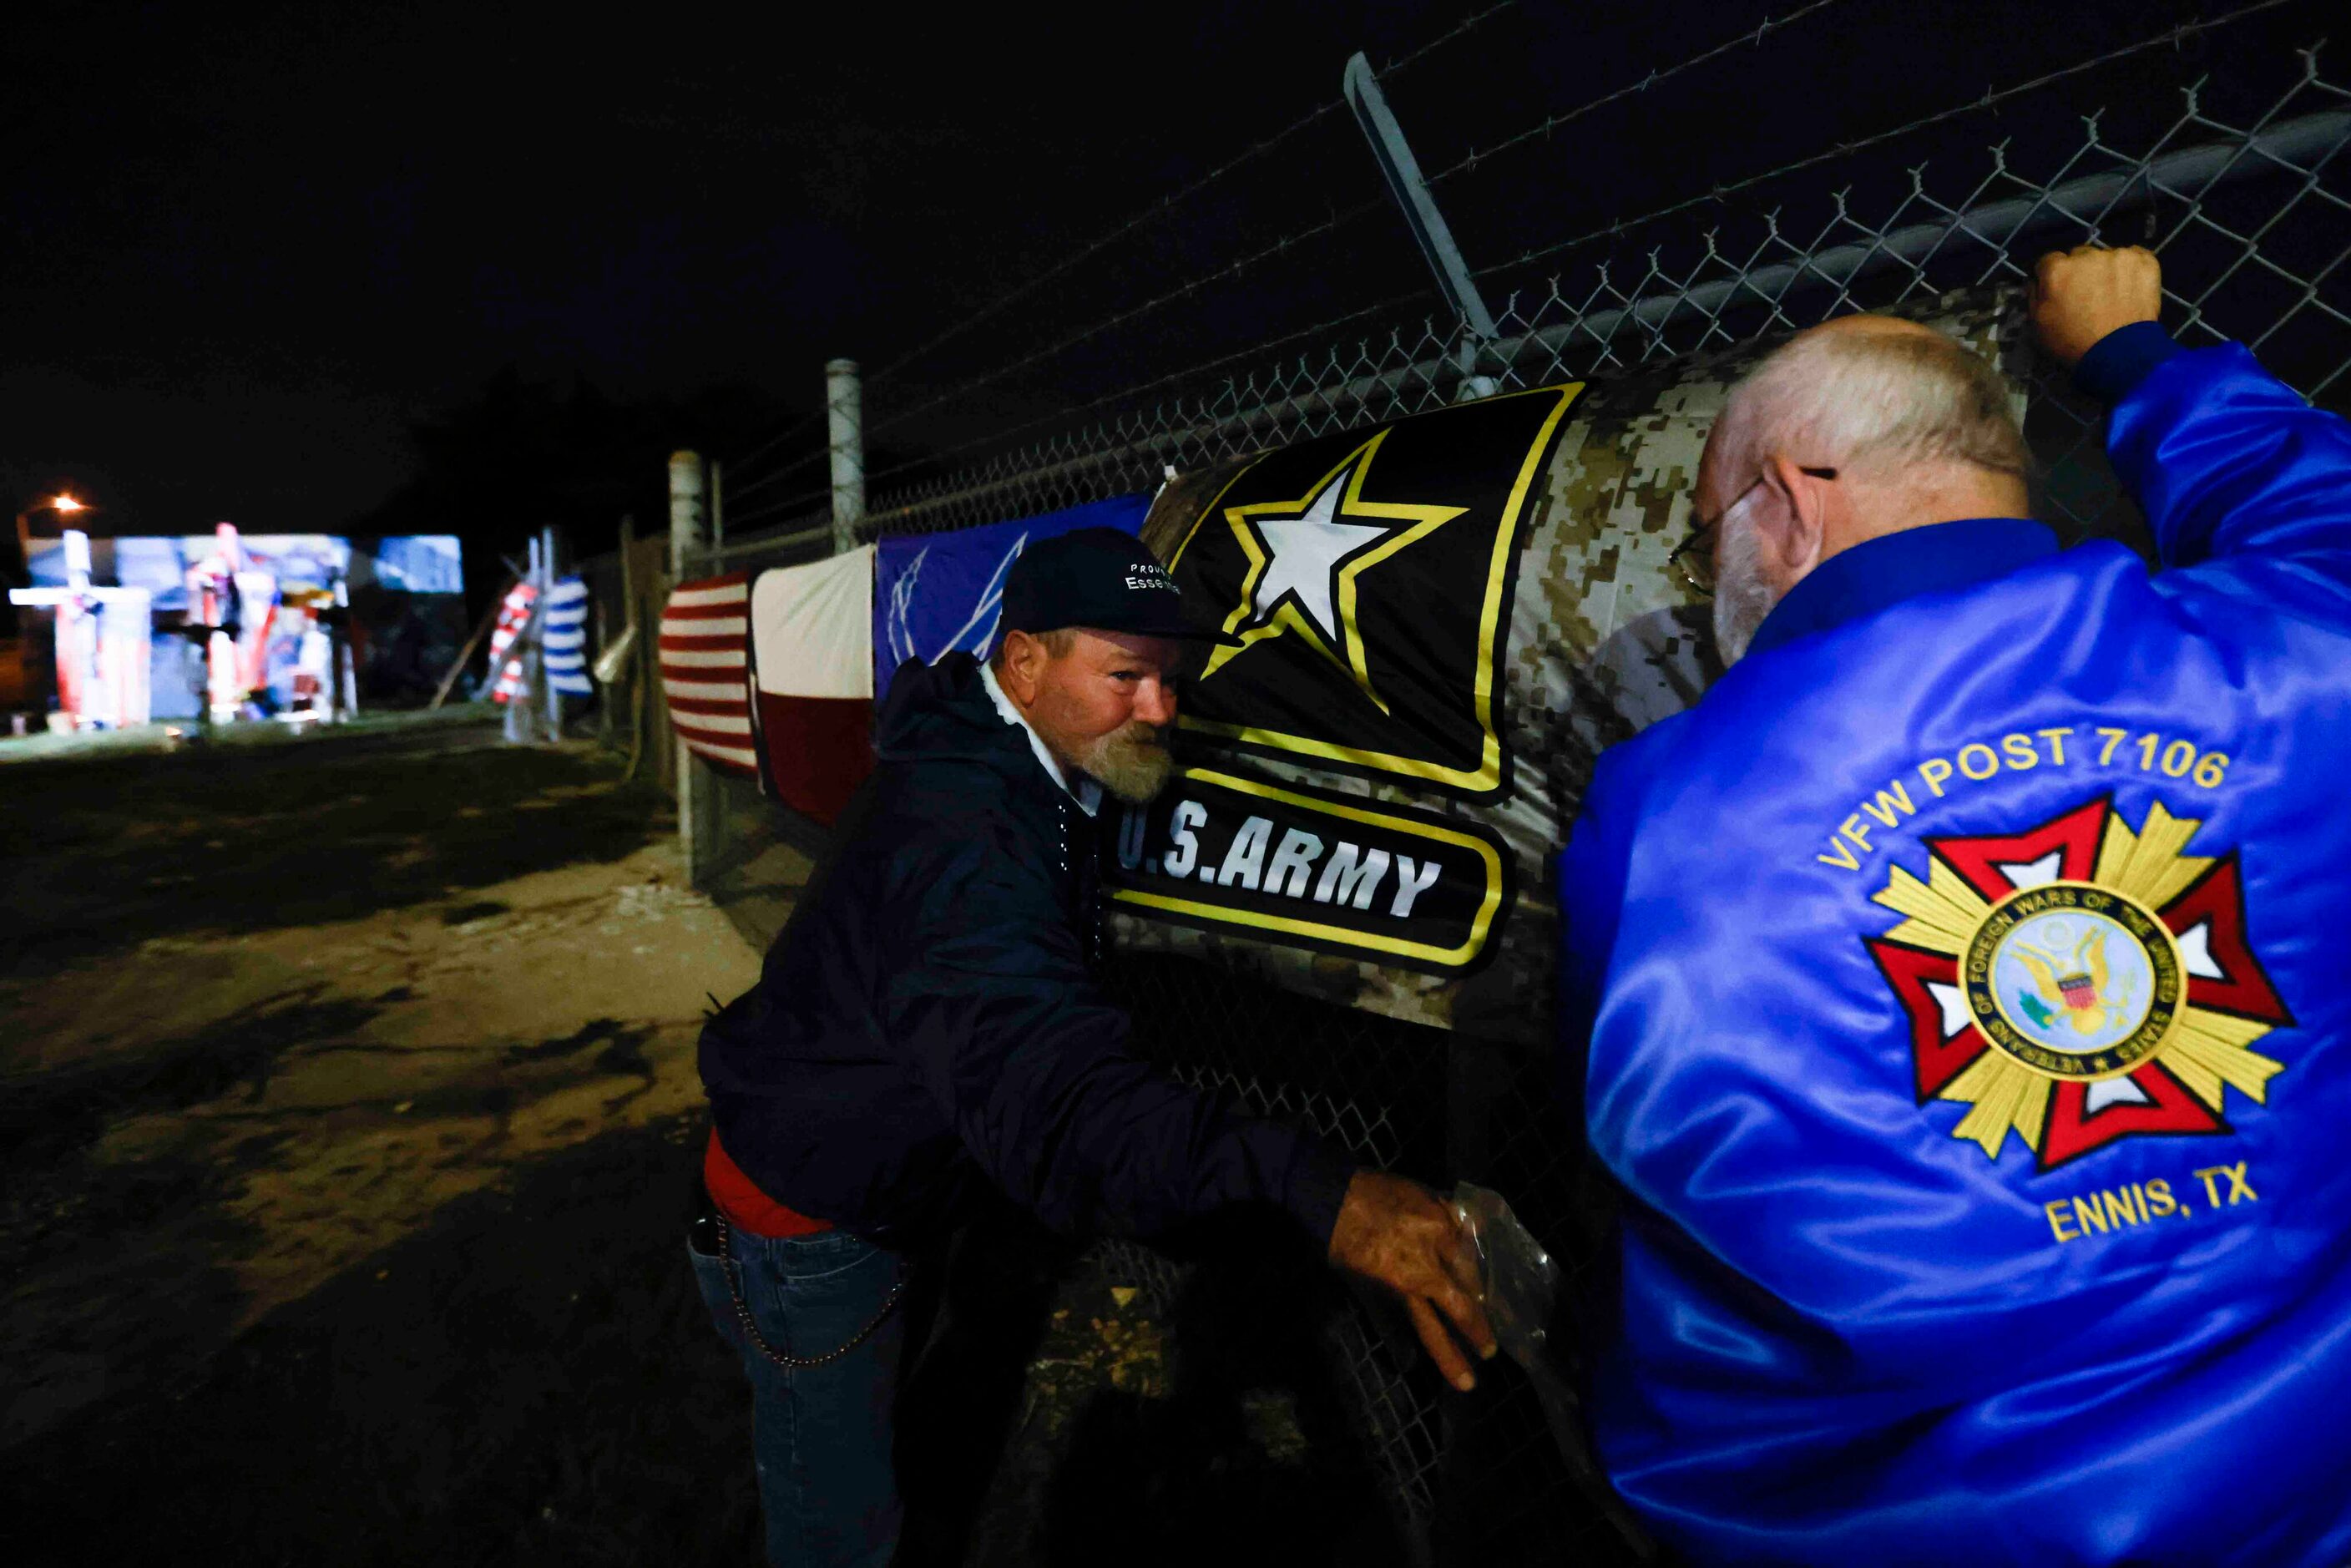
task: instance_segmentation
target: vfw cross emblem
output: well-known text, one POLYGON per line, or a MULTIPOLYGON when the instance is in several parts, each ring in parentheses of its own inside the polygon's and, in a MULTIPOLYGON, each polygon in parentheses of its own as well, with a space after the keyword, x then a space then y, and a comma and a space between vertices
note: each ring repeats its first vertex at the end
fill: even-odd
POLYGON ((2133 1134, 2224 1133, 2228 1090, 2260 1103, 2283 1063, 2251 1048, 2273 1029, 2294 1023, 2247 944, 2238 856, 2201 857, 2182 853, 2200 822, 2173 817, 2158 801, 2135 831, 2104 797, 2018 835, 1930 839, 1928 881, 1897 865, 1874 901, 1907 917, 1867 946, 1909 1017, 1917 1098, 1968 1105, 1952 1132, 1996 1158, 2012 1131, 2048 1170, 2133 1134))

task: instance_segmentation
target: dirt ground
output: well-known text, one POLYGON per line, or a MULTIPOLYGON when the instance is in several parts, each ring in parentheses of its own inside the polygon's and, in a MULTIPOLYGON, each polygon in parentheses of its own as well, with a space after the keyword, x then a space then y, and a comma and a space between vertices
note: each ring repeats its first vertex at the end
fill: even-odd
MULTIPOLYGON (((587 749, 499 749, 477 728, 444 727, 399 740, 0 766, 0 903, 9 923, 0 976, 0 1489, 14 1562, 81 1562, 129 1549, 153 1559, 279 1563, 753 1563, 758 1554, 744 1383, 710 1328, 680 1249, 703 1124, 692 1054, 702 1011, 750 983, 758 956, 724 913, 686 886, 666 809, 587 749)), ((1178 1354, 1174 1327, 1092 1260, 1022 1237, 987 1255, 989 1287, 1015 1307, 975 1313, 952 1365, 1007 1366, 991 1389, 943 1395, 934 1443, 986 1489, 968 1562, 1186 1563, 1241 1542, 1292 1558, 1389 1561, 1387 1516, 1325 1388, 1286 1373, 1300 1347, 1211 1363, 1178 1354)), ((1228 1342, 1254 1305, 1208 1292, 1185 1309, 1228 1342)))

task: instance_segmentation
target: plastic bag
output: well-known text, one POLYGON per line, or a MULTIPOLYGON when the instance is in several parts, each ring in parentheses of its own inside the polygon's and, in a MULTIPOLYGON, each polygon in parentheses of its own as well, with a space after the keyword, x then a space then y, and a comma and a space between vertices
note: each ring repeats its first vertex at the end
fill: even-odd
POLYGON ((1481 1303, 1500 1348, 1527 1373, 1560 1453, 1579 1490, 1613 1524, 1637 1561, 1655 1561, 1657 1549, 1615 1497, 1594 1462, 1583 1430, 1579 1403, 1558 1358, 1551 1351, 1548 1330, 1562 1287, 1561 1268, 1498 1193, 1465 1182, 1457 1186, 1452 1197, 1454 1213, 1478 1263, 1481 1303))
POLYGON ((1465 1182, 1457 1186, 1452 1199, 1455 1215, 1476 1254, 1484 1308, 1500 1348, 1532 1375, 1546 1371, 1547 1331, 1558 1300, 1561 1280, 1559 1267, 1498 1193, 1465 1182))

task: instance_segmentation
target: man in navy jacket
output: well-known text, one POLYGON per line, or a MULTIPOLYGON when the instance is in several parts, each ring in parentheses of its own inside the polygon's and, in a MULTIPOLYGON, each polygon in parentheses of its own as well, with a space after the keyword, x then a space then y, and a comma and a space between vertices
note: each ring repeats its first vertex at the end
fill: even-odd
POLYGON ((1466 1389, 1473 1377, 1443 1318, 1486 1355, 1494 1348, 1449 1209, 1413 1182, 1364 1169, 1307 1134, 1240 1113, 1155 1070, 1128 1052, 1129 1020, 1096 984, 1102 941, 1092 817, 1104 791, 1147 800, 1167 778, 1176 661, 1191 631, 1173 580, 1136 538, 1098 528, 1031 545, 1007 577, 999 647, 985 667, 962 653, 898 670, 878 725, 876 773, 839 825, 835 846, 767 957, 761 980, 706 1026, 699 1059, 716 1124, 704 1166, 716 1213, 694 1264, 721 1333, 738 1347, 754 1386, 757 1454, 771 1561, 799 1564, 887 1562, 901 1521, 889 1451, 904 1316, 894 1311, 912 1259, 940 1242, 992 1187, 1063 1234, 1151 1235, 1233 1204, 1278 1207, 1339 1265, 1396 1291, 1447 1379, 1466 1389))
POLYGON ((2160 273, 2148 252, 2084 249, 2041 262, 2032 314, 2044 348, 2112 408, 2108 453, 2152 528, 2160 570, 2108 541, 2066 549, 2025 517, 2022 448, 1991 370, 1923 328, 1863 317, 1799 336, 1737 391, 1709 441, 1697 487, 1729 674, 1697 706, 1604 757, 1562 862, 1569 1089, 1625 1200, 1621 1272, 1593 1402, 1598 1446, 1613 1480, 1660 1534, 1700 1562, 2341 1564, 2351 1552, 2351 1167, 2340 1142, 2351 1105, 2351 429, 2266 375, 2241 346, 2181 350, 2157 324, 2160 273))

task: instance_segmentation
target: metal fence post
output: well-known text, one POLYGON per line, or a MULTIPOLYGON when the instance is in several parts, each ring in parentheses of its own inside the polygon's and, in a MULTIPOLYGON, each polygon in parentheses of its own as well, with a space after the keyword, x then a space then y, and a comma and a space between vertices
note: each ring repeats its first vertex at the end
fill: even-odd
MULTIPOLYGON (((535 738, 532 709, 536 694, 528 677, 506 699, 502 717, 502 737, 507 745, 528 744, 535 738)), ((499 687, 507 664, 521 667, 528 675, 528 655, 530 637, 540 611, 540 603, 534 598, 528 618, 509 646, 504 662, 493 658, 490 670, 490 689, 494 694, 499 687)), ((527 540, 528 564, 522 580, 536 590, 539 584, 541 539, 536 536, 527 540)))
MULTIPOLYGON (((704 468, 699 454, 687 450, 672 453, 668 464, 670 511, 670 574, 673 586, 686 580, 700 566, 700 557, 706 547, 704 507, 704 468)), ((689 884, 695 874, 694 756, 683 744, 674 746, 677 812, 681 846, 685 858, 689 884)))
POLYGON ((1463 401, 1490 395, 1497 388, 1496 381, 1477 371, 1481 349, 1499 335, 1497 324, 1480 294, 1444 217, 1435 203, 1415 157, 1364 53, 1352 56, 1343 74, 1343 89, 1370 144, 1374 157, 1417 244, 1435 274, 1441 293, 1468 332, 1458 350, 1462 383, 1458 396, 1463 401))
MULTIPOLYGON (((555 688, 546 667, 545 621, 543 614, 539 622, 539 634, 534 643, 531 670, 535 694, 543 698, 544 724, 549 742, 559 742, 562 738, 562 695, 555 688)), ((540 555, 540 596, 542 603, 550 600, 557 579, 558 530, 551 526, 542 529, 540 555)))
POLYGON ((837 555, 855 547, 854 527, 865 512, 861 382, 857 361, 836 358, 826 364, 827 404, 834 550, 837 555))
POLYGON ((705 477, 704 465, 698 454, 691 451, 673 452, 668 461, 668 489, 670 507, 670 566, 673 581, 684 581, 701 564, 697 559, 707 548, 705 477))
MULTIPOLYGON (((622 631, 614 635, 634 634, 637 639, 644 635, 637 627, 637 602, 631 572, 634 540, 633 517, 625 514, 620 519, 618 533, 618 557, 622 631)), ((633 777, 635 755, 643 744, 636 715, 637 706, 642 700, 642 685, 622 673, 615 681, 602 683, 599 695, 601 734, 606 744, 612 744, 616 732, 614 709, 616 690, 622 683, 628 683, 632 706, 631 724, 632 764, 628 773, 633 777)), ((599 650, 609 650, 612 645, 606 636, 607 626, 599 622, 599 650)), ((599 611, 602 611, 602 600, 599 598, 599 611)))

